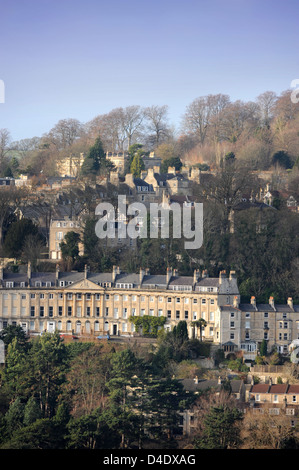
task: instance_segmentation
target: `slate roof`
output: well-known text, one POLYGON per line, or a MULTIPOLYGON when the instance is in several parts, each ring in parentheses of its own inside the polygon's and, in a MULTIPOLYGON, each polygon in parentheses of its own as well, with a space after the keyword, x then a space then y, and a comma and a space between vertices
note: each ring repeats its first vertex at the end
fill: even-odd
POLYGON ((150 191, 153 191, 153 186, 145 181, 141 178, 135 178, 133 179, 135 186, 141 186, 139 187, 145 186, 143 187, 148 187, 149 192, 150 191))
POLYGON ((174 276, 176 277, 171 277, 169 284, 170 285, 185 285, 192 286, 193 284, 193 277, 189 276, 174 276))
POLYGON ((181 382, 185 390, 187 390, 191 392, 202 391, 207 390, 212 388, 215 389, 215 388, 220 390, 221 386, 222 385, 218 383, 218 380, 198 380, 197 384, 194 379, 182 379, 178 381, 181 382))
POLYGON ((269 209, 276 210, 273 206, 269 206, 269 205, 262 202, 256 202, 246 201, 242 201, 234 206, 233 210, 235 211, 246 210, 251 208, 255 208, 261 210, 265 209, 269 209))
POLYGON ((143 279, 143 283, 142 284, 146 286, 149 285, 154 285, 158 287, 163 286, 161 287, 166 287, 167 284, 166 279, 166 275, 145 275, 143 279))
MULTIPOLYGON (((269 304, 256 304, 256 309, 254 305, 250 304, 242 304, 242 302, 239 306, 240 310, 245 311, 252 311, 273 312, 275 311, 271 305, 269 304)), ((276 305, 275 308, 278 309, 278 305, 276 305)))
MULTIPOLYGON (((205 391, 206 390, 213 389, 220 390, 222 386, 222 383, 219 383, 217 379, 212 379, 208 380, 204 379, 202 380, 198 380, 197 384, 194 379, 180 379, 179 382, 181 382, 185 390, 187 390, 191 392, 205 391)), ((241 380, 231 380, 230 383, 232 392, 237 394, 240 390, 241 386, 244 382, 241 380)))
POLYGON ((106 282, 112 282, 112 273, 88 273, 88 279, 93 282, 99 284, 106 282))
POLYGON ((68 282, 76 282, 81 280, 84 279, 84 273, 82 272, 60 272, 59 275, 59 280, 62 280, 68 282))
POLYGON ((131 273, 133 274, 122 273, 120 275, 119 273, 116 277, 115 283, 129 283, 134 285, 135 286, 141 285, 140 284, 140 279, 139 274, 131 273))

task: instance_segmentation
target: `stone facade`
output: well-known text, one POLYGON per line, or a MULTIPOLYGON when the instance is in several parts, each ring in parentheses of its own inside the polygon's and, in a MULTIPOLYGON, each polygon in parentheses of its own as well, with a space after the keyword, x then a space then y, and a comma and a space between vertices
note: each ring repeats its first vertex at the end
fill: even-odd
POLYGON ((57 161, 56 166, 56 170, 58 175, 62 177, 76 177, 79 175, 80 169, 84 161, 85 155, 81 152, 79 156, 71 156, 57 161))
MULTIPOLYGON (((29 265, 27 274, 1 272, 0 307, 0 329, 10 324, 19 324, 29 333, 58 330, 62 333, 86 334, 96 336, 100 334, 121 335, 135 334, 133 325, 128 319, 132 315, 166 316, 165 329, 171 329, 181 320, 187 320, 190 335, 193 334, 192 320, 203 318, 208 322, 202 336, 207 340, 219 342, 220 334, 220 325, 218 307, 233 299, 239 292, 234 276, 226 277, 222 272, 219 278, 210 278, 195 271, 193 276, 180 276, 177 271, 168 268, 165 275, 150 275, 146 269, 136 274, 121 273, 116 266, 111 273, 91 273, 86 266, 85 272, 60 272, 57 267, 56 272, 40 273, 32 273, 29 265)), ((199 332, 194 329, 195 336, 199 336, 199 332)))
POLYGON ((206 271, 200 272, 196 269, 193 276, 181 276, 176 269, 168 268, 165 274, 152 275, 146 270, 130 274, 121 272, 117 266, 109 273, 91 273, 87 267, 84 272, 60 272, 58 266, 56 272, 32 273, 29 264, 27 274, 0 271, 0 329, 12 323, 21 325, 27 332, 36 333, 58 330, 63 333, 73 333, 95 336, 100 335, 127 335, 140 334, 129 320, 130 316, 162 316, 166 318, 165 328, 170 331, 181 319, 187 322, 190 337, 200 337, 200 330, 191 324, 196 320, 205 319, 206 325, 202 332, 202 340, 214 342, 216 347, 223 348, 226 353, 241 352, 246 361, 255 360, 261 341, 266 340, 269 353, 274 346, 282 354, 289 354, 291 342, 299 338, 299 305, 294 305, 291 298, 286 305, 277 305, 271 297, 268 304, 256 304, 254 296, 249 304, 241 303, 236 276, 233 271, 227 275, 223 270, 218 277, 209 277, 206 271))
MULTIPOLYGON (((71 218, 65 217, 66 218, 53 219, 51 220, 49 230, 49 258, 52 260, 59 260, 62 258, 60 245, 64 239, 67 233, 73 231, 82 235, 82 229, 80 221, 77 218, 76 220, 71 218)), ((84 252, 84 245, 79 241, 79 252, 82 256, 84 252)))
POLYGON ((227 345, 227 352, 242 350, 245 359, 254 360, 261 342, 266 339, 267 347, 269 353, 275 346, 280 354, 288 354, 290 345, 292 341, 299 338, 299 305, 294 305, 290 297, 286 304, 275 304, 273 297, 269 297, 269 304, 257 304, 253 296, 250 303, 246 304, 238 302, 238 298, 234 299, 233 304, 220 307, 221 329, 221 336, 220 341, 222 345, 227 345))

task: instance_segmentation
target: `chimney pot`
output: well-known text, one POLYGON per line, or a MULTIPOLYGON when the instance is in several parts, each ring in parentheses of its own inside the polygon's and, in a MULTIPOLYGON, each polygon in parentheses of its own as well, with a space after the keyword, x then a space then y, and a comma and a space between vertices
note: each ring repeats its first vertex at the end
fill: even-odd
POLYGON ((291 307, 289 308, 293 309, 293 301, 292 297, 289 297, 287 301, 287 304, 291 307))

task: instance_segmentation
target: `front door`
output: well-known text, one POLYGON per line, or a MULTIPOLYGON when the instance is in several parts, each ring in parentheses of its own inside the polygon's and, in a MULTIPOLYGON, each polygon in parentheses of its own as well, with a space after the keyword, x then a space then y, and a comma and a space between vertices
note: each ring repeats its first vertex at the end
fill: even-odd
POLYGON ((115 323, 113 326, 113 335, 117 335, 117 326, 115 323))
POLYGON ((47 330, 49 333, 53 333, 55 330, 55 323, 53 322, 48 322, 47 329, 47 330))

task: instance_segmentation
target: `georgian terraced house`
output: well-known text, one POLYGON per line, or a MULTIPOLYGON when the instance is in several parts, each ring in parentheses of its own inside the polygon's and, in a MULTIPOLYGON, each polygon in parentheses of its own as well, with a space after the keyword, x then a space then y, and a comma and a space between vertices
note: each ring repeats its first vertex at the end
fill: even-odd
POLYGON ((29 333, 36 333, 46 331, 52 332, 56 329, 64 333, 73 332, 77 334, 94 335, 104 334, 115 335, 127 335, 134 332, 134 326, 129 320, 130 316, 139 315, 166 316, 165 328, 170 329, 181 320, 186 320, 190 326, 191 321, 201 318, 207 319, 207 326, 203 334, 206 339, 220 341, 218 306, 227 304, 239 293, 234 272, 228 277, 222 272, 218 278, 209 278, 206 272, 195 271, 193 276, 181 276, 169 267, 164 275, 152 275, 145 269, 136 274, 122 273, 117 266, 109 273, 91 273, 86 266, 84 272, 60 272, 57 267, 56 272, 33 273, 29 263, 27 273, 9 273, 1 270, 0 309, 0 329, 9 324, 19 324, 29 333))
POLYGON ((20 325, 29 334, 58 331, 62 333, 71 333, 93 337, 100 335, 108 335, 112 336, 138 334, 129 320, 130 316, 163 316, 167 319, 164 328, 171 330, 181 319, 187 322, 190 336, 194 334, 199 337, 199 331, 190 324, 194 321, 202 318, 207 322, 201 337, 217 344, 227 352, 235 351, 243 351, 245 359, 254 360, 259 345, 264 338, 268 341, 269 349, 275 344, 283 354, 288 352, 288 347, 293 340, 299 338, 299 306, 293 305, 291 298, 286 305, 276 305, 271 297, 268 304, 258 305, 253 297, 250 304, 242 304, 239 293, 236 276, 233 271, 226 275, 225 271, 220 272, 219 277, 209 277, 207 272, 195 270, 193 276, 180 276, 176 270, 168 267, 165 274, 152 275, 146 270, 131 274, 121 272, 117 266, 109 273, 91 273, 86 265, 84 272, 60 272, 58 266, 55 272, 32 272, 30 263, 26 273, 13 273, 0 270, 0 329, 10 324, 20 325))
POLYGON ((275 304, 274 298, 270 296, 268 304, 257 304, 254 296, 249 303, 240 303, 238 297, 235 297, 233 305, 219 306, 221 327, 220 328, 221 334, 220 342, 226 351, 231 351, 242 350, 245 360, 253 360, 257 354, 258 346, 263 340, 267 340, 267 347, 269 352, 274 346, 282 354, 288 354, 290 344, 295 340, 299 338, 299 305, 294 305, 292 298, 288 298, 286 304, 275 304))

